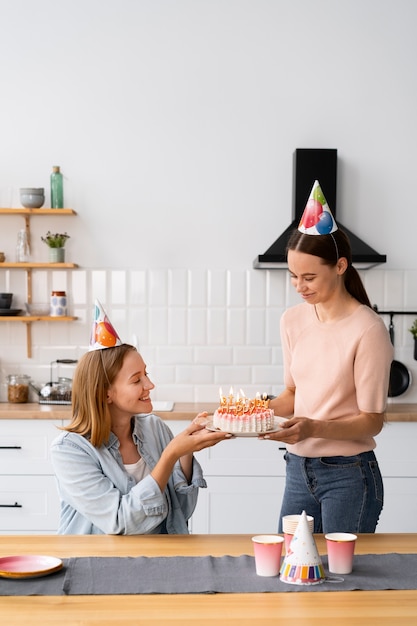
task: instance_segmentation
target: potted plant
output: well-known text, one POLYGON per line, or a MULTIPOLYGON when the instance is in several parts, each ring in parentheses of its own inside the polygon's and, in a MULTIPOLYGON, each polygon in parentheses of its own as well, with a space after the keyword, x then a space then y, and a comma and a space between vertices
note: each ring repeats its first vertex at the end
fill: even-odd
POLYGON ((414 359, 417 360, 417 319, 415 319, 412 325, 409 329, 414 339, 414 359))
POLYGON ((41 236, 41 240, 49 247, 49 261, 53 263, 65 262, 65 248, 64 248, 66 241, 71 237, 66 233, 52 233, 48 231, 45 236, 41 236))

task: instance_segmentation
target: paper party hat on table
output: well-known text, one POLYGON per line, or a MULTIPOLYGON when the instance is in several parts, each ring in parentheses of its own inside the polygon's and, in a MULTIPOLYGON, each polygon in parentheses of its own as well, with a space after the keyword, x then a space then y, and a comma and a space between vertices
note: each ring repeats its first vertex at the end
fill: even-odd
POLYGON ((324 582, 325 576, 323 567, 313 535, 309 528, 306 513, 307 512, 303 511, 299 522, 286 555, 283 561, 280 571, 280 579, 284 582, 292 584, 307 585, 317 584, 324 582))
POLYGON ((103 307, 100 302, 96 299, 94 310, 94 320, 91 335, 89 351, 108 348, 122 345, 122 342, 116 331, 110 321, 103 307))
POLYGON ((298 230, 304 234, 319 235, 329 234, 337 230, 338 227, 331 212, 318 181, 316 180, 313 186, 308 200, 299 224, 298 230))

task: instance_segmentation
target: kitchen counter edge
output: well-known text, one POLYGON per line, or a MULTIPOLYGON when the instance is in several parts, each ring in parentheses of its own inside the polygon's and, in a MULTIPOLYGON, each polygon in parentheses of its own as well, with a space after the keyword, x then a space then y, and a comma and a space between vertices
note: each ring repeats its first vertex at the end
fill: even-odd
MULTIPOLYGON (((37 403, 26 403, 22 404, 6 403, 0 403, 0 419, 35 419, 68 420, 71 416, 71 406, 67 405, 41 405, 37 403)), ((193 419, 198 413, 205 411, 212 414, 218 406, 216 403, 175 403, 172 411, 155 411, 163 420, 168 421, 180 420, 189 421, 193 419)), ((387 407, 386 412, 387 422, 417 422, 417 404, 411 403, 391 403, 387 407)))

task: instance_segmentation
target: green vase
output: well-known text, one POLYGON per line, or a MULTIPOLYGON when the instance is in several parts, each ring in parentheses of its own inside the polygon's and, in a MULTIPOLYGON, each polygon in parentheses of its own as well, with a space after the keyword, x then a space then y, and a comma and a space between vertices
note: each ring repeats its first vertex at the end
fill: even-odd
POLYGON ((61 263, 65 262, 65 248, 61 247, 62 248, 49 248, 49 262, 52 263, 61 263))

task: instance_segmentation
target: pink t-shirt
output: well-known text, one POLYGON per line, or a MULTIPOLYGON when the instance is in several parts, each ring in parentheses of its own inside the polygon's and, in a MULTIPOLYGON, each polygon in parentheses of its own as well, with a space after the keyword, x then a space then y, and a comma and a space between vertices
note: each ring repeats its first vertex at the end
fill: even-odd
MULTIPOLYGON (((306 302, 286 310, 281 319, 281 335, 284 363, 284 382, 287 387, 295 388, 295 399, 294 416, 303 416, 315 419, 334 420, 343 417, 356 415, 361 411, 371 413, 381 413, 385 411, 393 351, 388 332, 379 315, 365 305, 361 305, 349 316, 341 320, 325 324, 318 320, 314 307, 306 302)), ((374 449, 376 444, 372 436, 351 440, 337 440, 310 438, 287 447, 290 452, 305 457, 333 456, 349 456, 374 449)))

